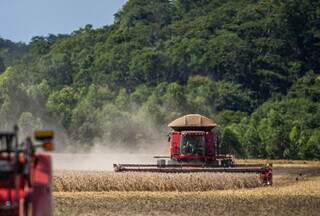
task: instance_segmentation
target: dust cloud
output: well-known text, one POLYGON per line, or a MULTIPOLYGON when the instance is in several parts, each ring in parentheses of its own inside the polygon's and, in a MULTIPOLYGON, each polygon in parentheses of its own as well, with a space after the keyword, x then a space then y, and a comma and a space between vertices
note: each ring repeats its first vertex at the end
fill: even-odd
POLYGON ((72 170, 95 171, 109 171, 113 170, 113 164, 122 163, 155 163, 155 161, 152 154, 141 154, 119 153, 92 153, 86 154, 72 153, 52 153, 53 162, 53 166, 54 170, 72 170))
MULTIPOLYGON (((0 125, 0 128, 6 130, 12 130, 14 124, 18 124, 20 129, 19 132, 19 139, 22 143, 27 136, 32 137, 33 132, 38 129, 53 130, 55 133, 54 143, 55 147, 55 151, 51 153, 53 161, 53 170, 79 170, 106 171, 113 170, 113 164, 124 163, 157 163, 153 156, 167 156, 169 153, 169 146, 167 142, 167 134, 169 129, 153 122, 148 118, 140 116, 136 116, 131 122, 116 120, 119 125, 129 125, 137 122, 137 126, 130 127, 125 130, 116 130, 107 126, 101 128, 103 132, 102 136, 97 131, 96 138, 90 143, 80 143, 79 139, 75 135, 71 135, 69 131, 63 127, 60 120, 48 116, 43 107, 37 105, 33 105, 33 112, 25 112, 20 115, 16 115, 14 119, 4 125, 0 125), (128 137, 127 141, 134 140, 132 143, 114 140, 111 140, 110 136, 113 132, 116 137, 128 137)), ((6 122, 5 119, 0 119, 0 122, 6 122)), ((99 125, 105 125, 100 122, 99 125)), ((42 151, 40 148, 36 151, 42 151)))
MULTIPOLYGON (((156 163, 154 156, 169 156, 169 145, 167 141, 167 133, 170 129, 160 130, 155 124, 147 123, 147 120, 144 125, 144 129, 146 132, 147 136, 139 142, 133 143, 129 143, 118 141, 111 141, 109 137, 105 136, 96 139, 93 144, 76 143, 69 139, 65 139, 63 143, 56 143, 59 147, 57 152, 52 154, 53 158, 53 166, 54 170, 74 170, 97 171, 106 171, 113 170, 113 164, 123 163, 152 164, 156 163)), ((133 128, 130 132, 130 135, 134 136, 142 130, 133 128)), ((126 132, 122 130, 119 136, 123 135, 127 136, 126 132)), ((108 135, 109 130, 104 127, 104 133, 108 135)), ((122 124, 127 124, 126 122, 122 122, 122 124)))
POLYGON ((145 144, 145 148, 139 148, 135 150, 131 150, 124 148, 113 148, 107 147, 100 145, 96 145, 88 152, 84 152, 72 153, 68 152, 58 153, 52 153, 53 163, 53 168, 56 170, 74 170, 97 171, 109 171, 113 170, 113 164, 123 163, 152 164, 156 163, 156 159, 152 157, 162 155, 163 156, 168 155, 168 145, 166 142, 162 142, 162 148, 157 145, 157 147, 152 149, 145 144))

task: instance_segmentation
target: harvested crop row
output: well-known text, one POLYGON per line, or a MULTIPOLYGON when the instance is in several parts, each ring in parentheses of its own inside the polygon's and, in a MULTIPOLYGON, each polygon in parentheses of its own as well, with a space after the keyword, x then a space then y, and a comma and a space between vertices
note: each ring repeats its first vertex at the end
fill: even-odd
POLYGON ((123 173, 103 172, 81 171, 57 171, 54 176, 54 191, 59 192, 70 192, 93 191, 201 191, 218 190, 244 188, 254 188, 262 185, 259 176, 255 174, 247 174, 215 173, 201 173, 179 174, 147 173, 123 173))

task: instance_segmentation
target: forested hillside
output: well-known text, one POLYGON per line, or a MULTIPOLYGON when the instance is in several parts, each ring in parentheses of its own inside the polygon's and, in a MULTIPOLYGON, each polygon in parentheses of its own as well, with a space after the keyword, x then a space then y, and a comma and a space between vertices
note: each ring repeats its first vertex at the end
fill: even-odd
POLYGON ((166 124, 175 118, 188 113, 199 113, 213 118, 221 125, 217 130, 220 135, 220 140, 225 149, 229 143, 232 149, 241 157, 258 157, 304 159, 320 159, 320 0, 129 0, 126 4, 115 16, 115 23, 97 30, 88 25, 68 35, 50 35, 46 37, 34 37, 29 44, 17 44, 0 39, 0 128, 10 128, 14 122, 19 122, 25 134, 34 128, 50 125, 63 128, 72 140, 74 147, 79 145, 89 147, 96 142, 109 145, 127 146, 132 149, 136 148, 142 143, 155 144, 160 138, 164 140, 168 130, 166 124))

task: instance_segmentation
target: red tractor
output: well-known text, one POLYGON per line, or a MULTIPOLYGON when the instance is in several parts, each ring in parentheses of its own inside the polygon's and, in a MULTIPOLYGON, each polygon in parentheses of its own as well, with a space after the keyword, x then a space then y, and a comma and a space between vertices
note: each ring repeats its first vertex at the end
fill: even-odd
POLYGON ((42 153, 37 153, 36 149, 40 147, 47 151, 51 151, 53 147, 52 138, 53 140, 53 131, 35 131, 35 139, 42 144, 34 144, 29 136, 21 144, 18 139, 18 129, 16 126, 13 132, 0 132, 0 215, 7 216, 52 216, 52 192, 51 187, 52 175, 51 158, 49 155, 42 153))
POLYGON ((190 114, 177 119, 172 122, 168 125, 172 130, 169 136, 170 156, 166 157, 157 156, 154 158, 158 158, 157 164, 114 164, 114 168, 116 172, 125 172, 129 171, 142 172, 218 172, 231 172, 254 173, 259 173, 262 180, 266 185, 272 185, 272 164, 235 164, 234 157, 229 154, 220 154, 218 140, 216 134, 211 130, 217 126, 217 125, 214 121, 206 117, 196 114, 190 114))

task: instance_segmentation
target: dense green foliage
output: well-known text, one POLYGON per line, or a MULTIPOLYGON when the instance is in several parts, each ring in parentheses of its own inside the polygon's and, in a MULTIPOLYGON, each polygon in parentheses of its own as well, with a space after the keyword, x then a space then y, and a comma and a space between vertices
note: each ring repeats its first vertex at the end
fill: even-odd
POLYGON ((11 64, 14 64, 14 62, 17 58, 18 59, 24 55, 27 51, 27 47, 25 44, 21 43, 14 43, 8 40, 3 40, 5 39, 0 38, 0 73, 4 71, 5 67, 11 64))
POLYGON ((70 35, 50 35, 46 37, 35 37, 29 45, 15 44, 9 41, 0 40, 0 89, 0 111, 1 127, 10 127, 12 123, 18 121, 26 133, 31 128, 46 125, 60 125, 78 145, 85 143, 89 148, 94 142, 116 143, 134 148, 140 143, 152 143, 159 139, 158 134, 164 135, 167 129, 166 123, 186 113, 200 113, 214 118, 221 126, 217 129, 223 146, 233 149, 238 155, 248 157, 293 158, 298 159, 320 159, 320 26, 320 1, 307 0, 165 0, 129 0, 123 8, 115 16, 115 24, 94 30, 90 24, 74 32, 70 35))

